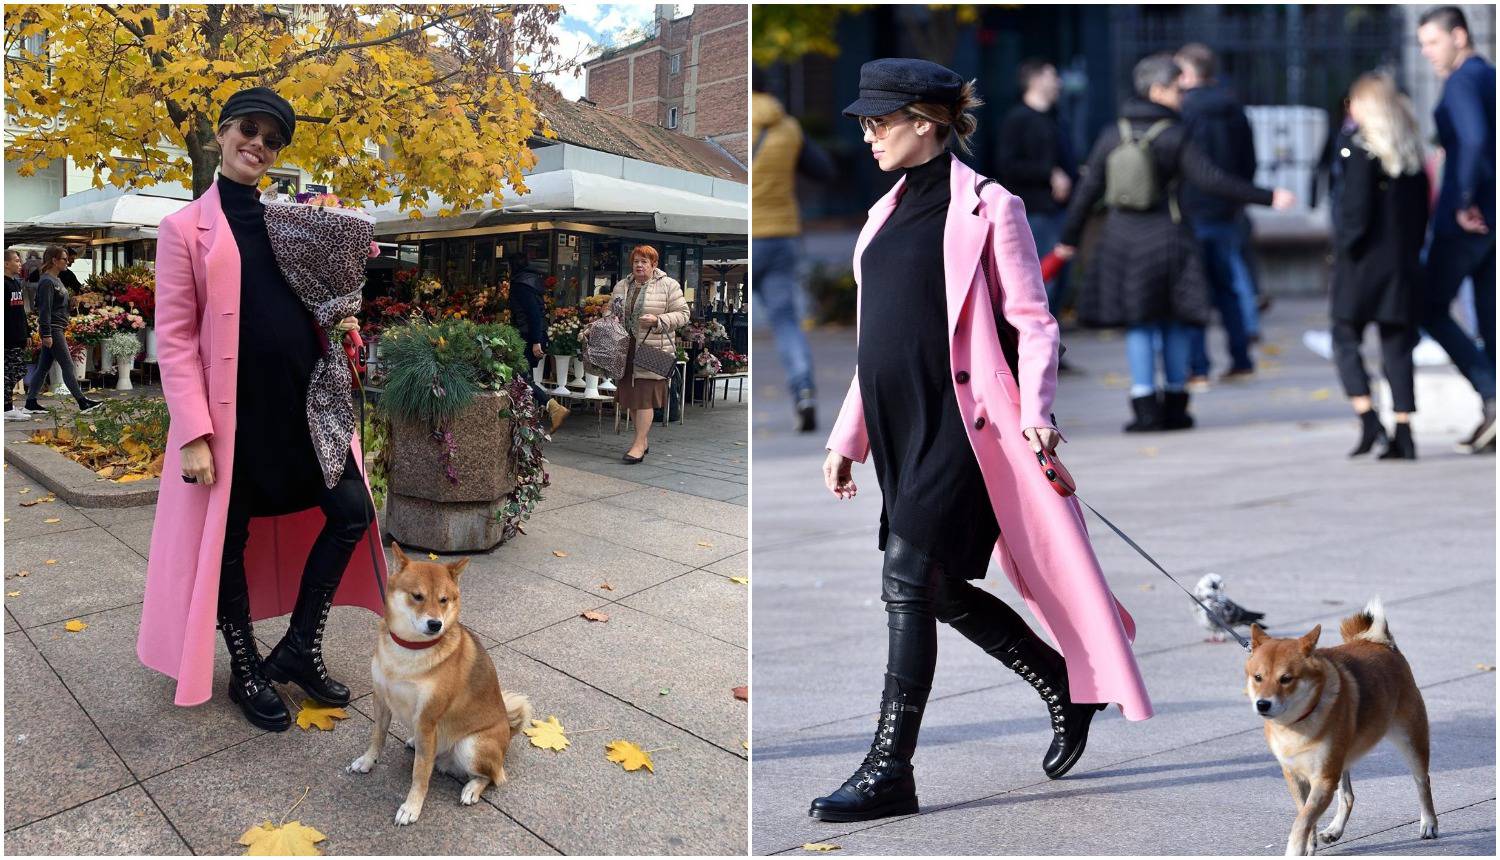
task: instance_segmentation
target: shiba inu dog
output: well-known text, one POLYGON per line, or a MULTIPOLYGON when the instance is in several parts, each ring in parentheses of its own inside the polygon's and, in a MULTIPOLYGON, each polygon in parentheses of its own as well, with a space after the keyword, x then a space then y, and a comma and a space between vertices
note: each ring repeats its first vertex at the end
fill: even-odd
POLYGON ((387 603, 371 664, 376 718, 368 750, 348 766, 349 772, 368 773, 377 761, 393 717, 411 729, 415 757, 409 793, 394 817, 397 825, 412 824, 420 816, 434 766, 467 781, 461 792, 461 804, 475 804, 487 786, 506 782, 504 759, 514 731, 530 720, 532 708, 526 695, 502 693, 493 663, 473 634, 457 621, 460 605, 459 580, 469 558, 450 564, 410 560, 394 542, 390 545, 400 564, 387 586, 387 603))
POLYGON ((1321 625, 1298 639, 1273 639, 1257 625, 1251 627, 1252 652, 1246 664, 1246 690, 1256 714, 1263 717, 1266 742, 1281 765, 1298 810, 1285 852, 1288 856, 1313 854, 1319 841, 1331 844, 1342 837, 1354 804, 1349 768, 1386 737, 1402 754, 1416 783, 1420 808, 1420 837, 1426 839, 1437 838, 1437 825, 1429 779, 1429 729, 1425 705, 1410 668, 1391 637, 1379 598, 1341 623, 1342 644, 1332 648, 1317 649, 1321 625), (1319 833, 1313 830, 1337 793, 1338 808, 1331 824, 1319 833))

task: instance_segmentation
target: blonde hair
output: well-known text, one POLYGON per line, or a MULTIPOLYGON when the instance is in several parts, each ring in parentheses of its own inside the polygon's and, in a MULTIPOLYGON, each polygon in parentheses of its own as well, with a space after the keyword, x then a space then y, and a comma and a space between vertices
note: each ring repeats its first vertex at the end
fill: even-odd
POLYGON ((1395 177, 1415 173, 1422 169, 1422 144, 1418 125, 1409 101, 1397 88, 1392 78, 1382 73, 1366 73, 1356 80, 1350 91, 1349 103, 1361 102, 1360 123, 1354 139, 1377 159, 1386 174, 1395 177))
POLYGON ((977 129, 977 120, 973 111, 984 104, 977 92, 976 79, 963 84, 957 100, 951 104, 923 102, 911 104, 903 109, 904 114, 914 120, 920 119, 932 122, 937 128, 938 141, 946 141, 950 131, 955 134, 958 147, 965 154, 972 154, 968 142, 977 129))

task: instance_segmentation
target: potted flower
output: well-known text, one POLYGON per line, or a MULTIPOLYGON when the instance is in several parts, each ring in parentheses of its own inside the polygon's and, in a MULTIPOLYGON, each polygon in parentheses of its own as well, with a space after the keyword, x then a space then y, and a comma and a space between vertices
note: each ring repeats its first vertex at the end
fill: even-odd
POLYGON ((387 530, 401 543, 443 552, 486 551, 512 537, 533 508, 548 480, 540 454, 541 430, 536 406, 522 374, 527 367, 519 334, 509 326, 448 319, 433 323, 418 321, 385 329, 382 354, 387 375, 380 402, 381 413, 389 423, 389 451, 380 458, 390 465, 380 475, 387 485, 387 530))
POLYGON ((553 358, 557 385, 551 393, 559 395, 566 395, 570 393, 567 383, 573 358, 580 351, 582 323, 580 317, 579 308, 570 306, 557 307, 552 313, 547 333, 549 341, 549 350, 553 358))

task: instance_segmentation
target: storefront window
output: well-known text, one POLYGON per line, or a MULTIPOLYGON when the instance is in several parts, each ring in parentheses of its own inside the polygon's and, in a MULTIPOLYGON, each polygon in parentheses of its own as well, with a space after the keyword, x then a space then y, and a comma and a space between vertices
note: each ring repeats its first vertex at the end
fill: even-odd
POLYGON ((686 297, 693 309, 695 316, 701 316, 702 312, 699 307, 700 293, 701 249, 695 246, 687 247, 685 252, 683 277, 681 283, 686 297))
POLYGON ((593 276, 591 295, 606 294, 611 292, 615 283, 623 276, 621 265, 621 241, 613 238, 600 237, 593 239, 593 276))
POLYGON ((577 305, 581 300, 580 257, 580 237, 576 234, 559 232, 555 234, 556 242, 555 266, 553 272, 557 279, 556 297, 559 305, 577 305))

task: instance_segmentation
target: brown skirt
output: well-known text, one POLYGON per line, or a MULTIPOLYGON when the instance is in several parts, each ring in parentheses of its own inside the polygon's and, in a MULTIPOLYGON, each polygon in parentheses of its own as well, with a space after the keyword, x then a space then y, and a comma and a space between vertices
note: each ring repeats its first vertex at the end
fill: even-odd
POLYGON ((633 377, 627 380, 616 380, 616 393, 615 397, 618 408, 632 410, 663 408, 667 406, 667 380, 637 378, 633 377))

